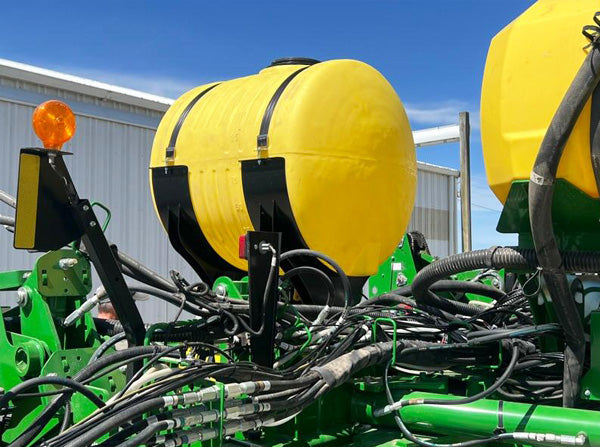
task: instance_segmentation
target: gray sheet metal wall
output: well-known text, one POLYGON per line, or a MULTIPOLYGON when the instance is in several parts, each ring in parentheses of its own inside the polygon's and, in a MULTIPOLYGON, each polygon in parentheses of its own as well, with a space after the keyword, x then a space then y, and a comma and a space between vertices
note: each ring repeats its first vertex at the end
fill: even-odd
MULTIPOLYGON (((110 240, 127 252, 160 273, 167 275, 169 269, 179 270, 192 281, 196 276, 192 270, 170 246, 154 212, 148 184, 148 162, 154 131, 163 113, 157 111, 73 93, 46 86, 0 77, 0 188, 12 194, 16 193, 19 148, 40 145, 31 128, 31 116, 35 105, 52 98, 65 99, 78 116, 76 136, 63 149, 75 153, 66 159, 80 196, 105 203, 112 210, 112 219, 107 233, 110 240)), ((456 171, 419 163, 419 182, 416 205, 409 228, 422 231, 429 240, 432 253, 441 257, 456 251, 456 171)), ((37 255, 12 249, 12 234, 0 229, 0 270, 30 268, 37 255)), ((156 299, 138 303, 144 319, 149 322, 169 320, 177 309, 156 299)), ((14 305, 14 294, 2 293, 0 303, 14 305)), ((12 215, 12 210, 0 203, 0 213, 12 215)), ((99 220, 103 219, 103 211, 97 210, 99 220)))
POLYGON ((437 256, 444 257, 457 252, 457 185, 458 171, 425 163, 418 162, 418 185, 415 205, 409 226, 410 231, 421 231, 427 239, 431 253, 437 256))
MULTIPOLYGON (((19 148, 40 145, 31 128, 31 118, 34 106, 50 98, 65 98, 77 114, 77 130, 74 139, 62 149, 75 153, 66 160, 80 196, 101 202, 109 206, 112 212, 112 219, 107 232, 109 239, 135 258, 142 260, 150 267, 166 275, 169 268, 179 270, 192 281, 195 277, 193 271, 169 245, 168 240, 155 215, 148 185, 148 160, 155 129, 160 119, 161 113, 76 95, 50 88, 20 83, 0 78, 0 188, 14 195, 16 192, 19 148)), ((0 228, 0 270, 13 269, 30 269, 37 255, 12 249, 12 235, 0 228)), ((145 321, 165 320, 173 316, 176 311, 174 307, 156 299, 138 303, 145 321)), ((14 304, 14 294, 3 293, 1 304, 14 304)), ((0 213, 14 215, 11 209, 0 203, 0 213)), ((101 222, 104 217, 103 212, 98 209, 97 214, 101 222)))

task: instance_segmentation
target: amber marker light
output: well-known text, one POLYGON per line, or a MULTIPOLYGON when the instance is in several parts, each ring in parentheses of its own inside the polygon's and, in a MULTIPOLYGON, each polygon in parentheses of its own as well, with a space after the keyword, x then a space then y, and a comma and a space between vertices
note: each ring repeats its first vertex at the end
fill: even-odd
POLYGON ((33 128, 36 134, 40 139, 46 149, 60 150, 63 144, 68 141, 74 136, 76 129, 76 123, 75 116, 70 107, 66 104, 57 100, 49 100, 39 105, 35 110, 33 114, 32 121, 33 128))

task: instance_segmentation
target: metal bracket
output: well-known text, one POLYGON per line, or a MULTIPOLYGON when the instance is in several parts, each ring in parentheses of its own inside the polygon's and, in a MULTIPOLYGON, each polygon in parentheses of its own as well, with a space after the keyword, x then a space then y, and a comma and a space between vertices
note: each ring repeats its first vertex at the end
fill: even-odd
POLYGON ((261 335, 251 335, 251 353, 253 362, 263 366, 272 367, 274 360, 274 349, 275 323, 276 317, 279 268, 279 255, 281 251, 281 233, 271 232, 248 232, 246 238, 248 261, 250 319, 252 329, 256 331, 263 327, 261 335), (276 266, 277 272, 276 279, 271 286, 265 299, 265 292, 273 256, 272 252, 261 247, 266 243, 270 244, 276 250, 276 266))

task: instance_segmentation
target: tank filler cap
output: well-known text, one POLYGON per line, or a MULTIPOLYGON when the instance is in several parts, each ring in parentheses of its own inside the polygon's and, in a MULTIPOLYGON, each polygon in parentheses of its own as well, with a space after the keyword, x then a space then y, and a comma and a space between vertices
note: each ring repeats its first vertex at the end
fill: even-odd
POLYGON ((269 67, 285 65, 313 65, 319 63, 320 61, 315 59, 303 57, 288 57, 284 58, 279 58, 272 61, 269 67))

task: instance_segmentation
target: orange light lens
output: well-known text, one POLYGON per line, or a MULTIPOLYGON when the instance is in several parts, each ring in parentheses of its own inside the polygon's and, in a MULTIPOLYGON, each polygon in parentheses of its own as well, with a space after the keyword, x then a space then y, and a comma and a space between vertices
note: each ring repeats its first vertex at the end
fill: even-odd
POLYGON ((58 100, 50 100, 41 104, 35 109, 32 119, 33 129, 42 142, 46 149, 60 150, 63 144, 68 141, 74 136, 76 129, 76 122, 74 114, 68 105, 58 100))

